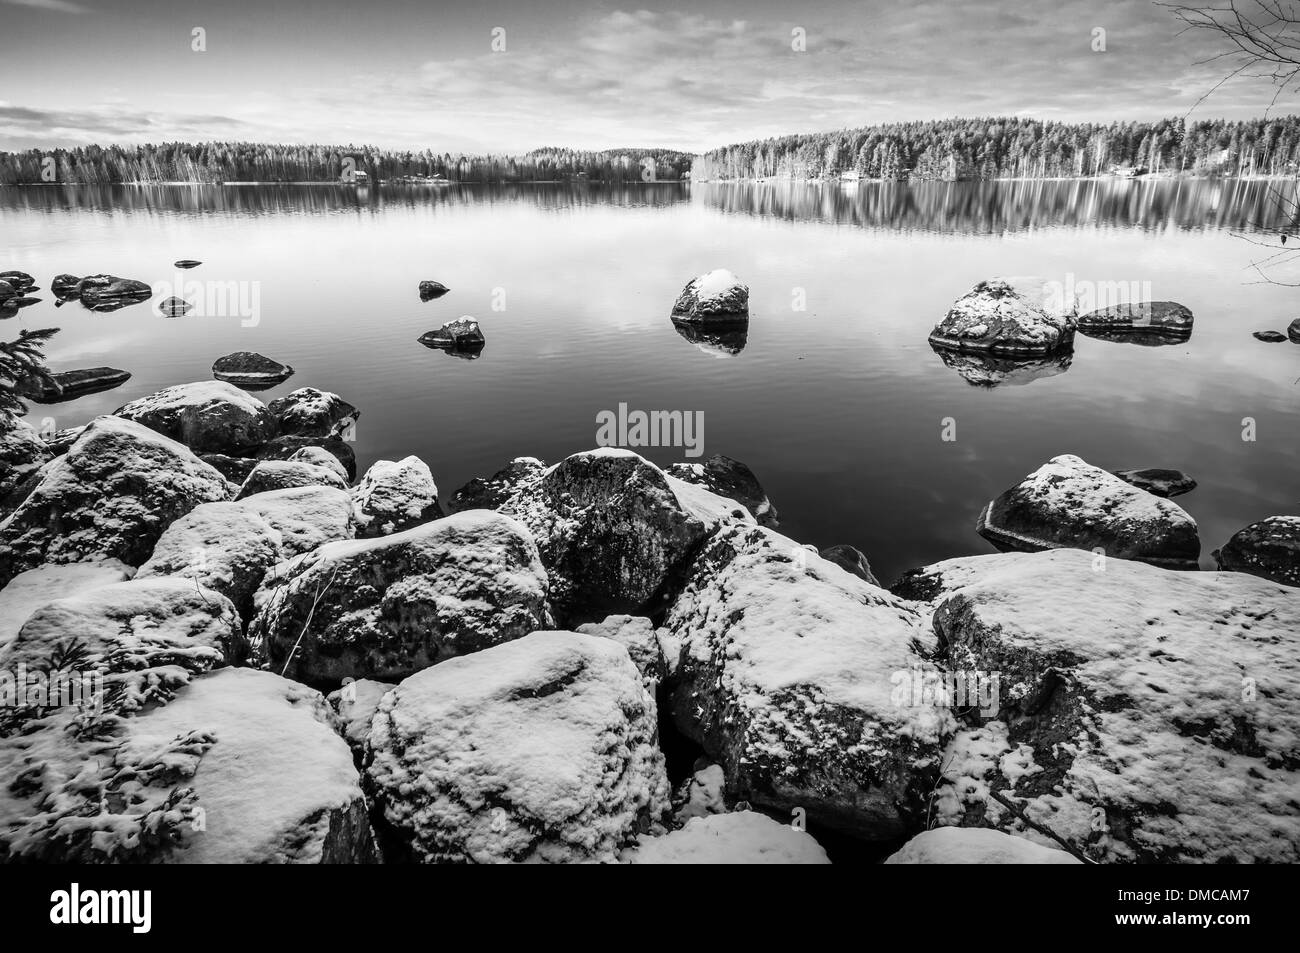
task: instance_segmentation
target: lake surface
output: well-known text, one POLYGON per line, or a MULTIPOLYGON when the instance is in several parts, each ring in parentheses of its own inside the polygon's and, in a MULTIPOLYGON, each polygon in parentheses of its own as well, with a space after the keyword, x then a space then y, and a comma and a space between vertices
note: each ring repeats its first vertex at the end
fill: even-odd
MULTIPOLYGON (((72 427, 167 385, 209 378, 212 360, 233 350, 257 351, 295 367, 291 380, 259 395, 265 401, 306 385, 336 391, 363 410, 354 442, 359 466, 415 453, 431 466, 443 495, 523 454, 553 461, 596 444, 597 413, 619 409, 703 412, 703 454, 724 453, 751 465, 781 512, 781 531, 805 543, 858 545, 885 582, 914 565, 992 550, 973 530, 982 505, 1056 454, 1074 453, 1104 468, 1176 467, 1201 484, 1178 501, 1200 524, 1203 560, 1241 526, 1268 515, 1300 513, 1300 345, 1259 343, 1250 332, 1284 328, 1300 311, 1296 289, 1261 283, 1248 265, 1264 253, 1233 234, 1280 225, 1270 182, 1072 181, 853 186, 715 185, 452 187, 36 187, 0 190, 0 268, 33 272, 46 299, 0 325, 8 338, 18 328, 61 327, 48 355, 55 370, 111 364, 135 375, 119 389, 31 410, 30 423, 72 427), (1016 368, 1002 384, 977 387, 1008 368, 950 367, 925 341, 934 324, 975 282, 997 275, 1039 275, 1077 289, 1132 288, 1186 304, 1195 314, 1195 331, 1185 343, 1154 347, 1079 337, 1069 365, 1016 368), (235 289, 221 313, 164 319, 154 301, 99 315, 74 302, 56 310, 48 283, 60 272, 117 274, 172 288, 179 282, 235 289), (689 341, 668 321, 671 304, 692 275, 728 267, 751 286, 751 319, 745 344, 689 341), (421 347, 418 336, 463 313, 479 318, 488 344, 476 361, 421 347), (425 304, 416 295, 420 279, 439 279, 452 292, 425 304), (257 306, 256 322, 241 316, 238 295, 257 306), (183 257, 205 264, 178 274, 170 264, 183 257), (1242 441, 1245 417, 1254 417, 1257 439, 1242 441), (956 440, 943 441, 944 418, 953 418, 956 440)), ((639 451, 662 465, 688 459, 682 447, 639 451)))

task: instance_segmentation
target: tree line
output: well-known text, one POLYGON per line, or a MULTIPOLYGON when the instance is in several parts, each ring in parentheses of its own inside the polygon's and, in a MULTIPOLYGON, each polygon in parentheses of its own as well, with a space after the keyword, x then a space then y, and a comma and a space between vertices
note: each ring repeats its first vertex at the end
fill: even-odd
POLYGON ((746 142, 709 151, 694 159, 692 180, 751 179, 818 179, 852 177, 887 180, 1081 177, 1121 170, 1209 175, 1286 175, 1300 171, 1300 116, 1239 121, 1166 119, 1157 121, 1072 124, 1017 118, 984 118, 898 123, 746 142))
POLYGON ((132 146, 115 145, 0 153, 0 184, 46 183, 95 184, 181 182, 317 182, 350 180, 352 172, 363 172, 368 179, 439 178, 454 182, 497 183, 583 179, 605 182, 668 181, 681 179, 691 166, 691 155, 671 150, 642 148, 590 151, 559 148, 538 149, 523 155, 468 155, 445 152, 384 150, 369 146, 288 145, 241 142, 167 143, 132 146))

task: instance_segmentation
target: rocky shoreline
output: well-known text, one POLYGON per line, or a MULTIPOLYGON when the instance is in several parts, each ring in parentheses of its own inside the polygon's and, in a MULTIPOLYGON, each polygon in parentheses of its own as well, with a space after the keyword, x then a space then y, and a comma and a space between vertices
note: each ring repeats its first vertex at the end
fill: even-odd
MULTIPOLYGON (((0 860, 200 862, 821 862, 867 856, 895 863, 1298 862, 1300 745, 1300 518, 1278 516, 1243 529, 1215 553, 1224 572, 1198 572, 1196 522, 1167 497, 1196 485, 1176 471, 1106 472, 1068 454, 1052 460, 987 506, 979 529, 1005 553, 944 560, 881 587, 864 554, 846 544, 819 552, 776 531, 777 511, 750 469, 726 456, 662 469, 631 451, 602 447, 551 463, 523 456, 447 495, 424 460, 379 461, 358 477, 347 434, 362 412, 338 395, 306 386, 268 404, 225 381, 199 381, 140 398, 50 443, 7 414, 0 438, 0 670, 94 677, 99 707, 27 700, 0 713, 0 766, 11 782, 0 798, 0 860)), ((734 321, 741 303, 732 283, 719 313, 734 321)), ((715 288, 690 285, 697 312, 715 288)))

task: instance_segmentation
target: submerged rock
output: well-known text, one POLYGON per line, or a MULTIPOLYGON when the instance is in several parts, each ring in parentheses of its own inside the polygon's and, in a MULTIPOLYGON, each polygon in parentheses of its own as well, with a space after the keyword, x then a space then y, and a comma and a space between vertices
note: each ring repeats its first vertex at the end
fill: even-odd
POLYGON ((725 864, 729 865, 776 864, 830 864, 827 855, 811 834, 751 810, 693 818, 682 828, 657 837, 643 837, 637 846, 624 852, 620 862, 632 864, 725 864))
POLYGON ((212 366, 213 375, 216 379, 229 382, 248 390, 262 390, 277 386, 295 373, 292 367, 275 361, 256 352, 241 351, 229 354, 217 359, 212 366))
POLYGON ((84 395, 105 391, 119 386, 131 378, 131 372, 111 367, 97 367, 85 369, 50 373, 48 381, 29 379, 20 384, 19 391, 24 397, 41 404, 51 404, 72 400, 84 395))
POLYGON ((477 321, 469 316, 463 316, 455 320, 447 322, 437 329, 427 332, 419 338, 419 342, 427 347, 472 352, 481 350, 486 342, 477 321))
POLYGON ((940 827, 922 832, 911 839, 898 851, 885 860, 886 864, 1081 864, 1079 860, 1068 852, 1040 844, 1020 836, 1014 836, 994 829, 974 828, 940 827))
POLYGON ((749 288, 727 269, 716 269, 692 279, 681 292, 672 309, 672 320, 679 322, 698 322, 702 323, 743 322, 748 320, 749 314, 748 306, 749 288))
POLYGON ((1288 336, 1279 332, 1272 330, 1258 331, 1253 333, 1253 337, 1261 341, 1268 343, 1281 343, 1288 340, 1288 336))
POLYGON ((171 296, 159 303, 159 313, 165 317, 182 317, 192 310, 194 305, 183 299, 175 296, 171 296))
POLYGON ((612 862, 638 832, 666 818, 670 802, 663 757, 658 748, 654 704, 624 649, 610 640, 568 632, 544 631, 418 672, 384 695, 372 723, 366 779, 378 811, 413 859, 426 862, 612 862))
POLYGON ((820 556, 824 559, 837 565, 856 576, 874 585, 879 586, 879 581, 874 575, 866 556, 858 548, 845 544, 840 544, 820 549, 820 556))
POLYGON ((1126 482, 1157 496, 1169 498, 1181 495, 1191 491, 1197 486, 1196 481, 1181 471, 1175 469, 1147 468, 1114 471, 1115 475, 1126 482))
POLYGON ((956 351, 931 343, 932 350, 938 353, 945 366, 954 370, 973 387, 991 388, 1004 385, 1013 386, 1022 386, 1038 380, 1052 377, 1065 373, 1071 366, 1074 352, 1067 350, 1038 357, 1025 357, 1017 358, 986 353, 956 351))
POLYGON ((438 281, 427 280, 419 282, 419 293, 421 301, 427 301, 438 298, 448 293, 450 289, 438 281))
POLYGON ((358 537, 377 537, 402 531, 438 518, 442 515, 438 500, 438 490, 428 466, 413 454, 398 462, 379 460, 368 470, 352 493, 358 537))
POLYGON ((360 416, 359 410, 336 394, 310 387, 303 387, 271 402, 268 408, 277 420, 280 434, 287 436, 301 436, 319 438, 340 438, 350 434, 360 416))
POLYGON ((1099 549, 1111 558, 1139 560, 1171 568, 1196 569, 1201 546, 1194 519, 1176 504, 1146 492, 1074 455, 1061 455, 1053 459, 984 507, 977 522, 977 532, 1003 551, 1035 552, 1054 548, 1099 549))
POLYGON ((174 262, 174 267, 187 270, 198 266, 202 264, 202 262, 194 260, 183 259, 174 262))
POLYGON ((1273 516, 1251 524, 1235 533, 1221 549, 1215 551, 1213 555, 1220 569, 1235 572, 1248 573, 1291 586, 1300 586, 1300 516, 1273 516))
POLYGON ((931 333, 928 341, 935 346, 966 351, 986 351, 994 354, 1041 355, 1068 348, 1072 345, 1076 324, 1073 305, 1063 301, 1054 283, 1035 278, 995 278, 980 283, 956 301, 946 316, 931 333))
POLYGON ((716 454, 701 463, 679 463, 669 466, 665 472, 672 477, 704 487, 716 494, 738 502, 745 506, 760 524, 774 528, 779 525, 777 511, 751 469, 743 463, 721 454, 716 454))
POLYGON ((332 542, 276 568, 276 580, 258 597, 259 611, 249 630, 256 658, 286 675, 313 683, 337 685, 346 677, 396 680, 444 660, 517 638, 551 623, 546 601, 547 579, 532 538, 520 524, 500 514, 484 511, 463 513, 378 539, 332 542))
POLYGON ((198 451, 241 455, 241 451, 251 451, 277 435, 276 420, 266 406, 234 385, 218 381, 200 381, 174 386, 130 402, 114 411, 114 415, 143 424, 198 451))

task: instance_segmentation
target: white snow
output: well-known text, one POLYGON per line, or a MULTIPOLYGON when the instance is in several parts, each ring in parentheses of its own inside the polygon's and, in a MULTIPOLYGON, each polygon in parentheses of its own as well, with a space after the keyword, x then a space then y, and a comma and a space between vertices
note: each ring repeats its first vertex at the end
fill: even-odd
POLYGON ((1000 831, 983 828, 941 827, 923 832, 914 837, 897 852, 886 860, 885 864, 1080 864, 1079 860, 1063 850, 1049 848, 1000 831))
POLYGON ((267 407, 259 400, 233 384, 217 380, 204 380, 172 386, 130 402, 117 412, 131 419, 142 413, 174 410, 217 403, 230 404, 252 417, 267 413, 267 407))
POLYGON ((19 574, 0 592, 0 650, 8 644, 35 610, 57 600, 70 597, 81 591, 116 582, 131 580, 136 570, 117 560, 105 559, 63 564, 46 564, 19 574))
POLYGON ((695 290, 699 300, 702 304, 737 288, 747 290, 746 286, 730 271, 726 269, 714 269, 694 279, 695 290))
POLYGON ((636 848, 626 850, 620 859, 626 864, 830 864, 825 852, 810 834, 756 812, 741 811, 693 818, 681 829, 656 837, 643 837, 636 848))
POLYGON ((418 456, 410 455, 399 461, 379 460, 368 469, 359 483, 352 491, 355 516, 359 532, 368 529, 373 521, 380 521, 381 525, 374 528, 383 533, 391 533, 395 527, 411 520, 419 519, 426 509, 437 501, 438 489, 428 466, 418 456))

